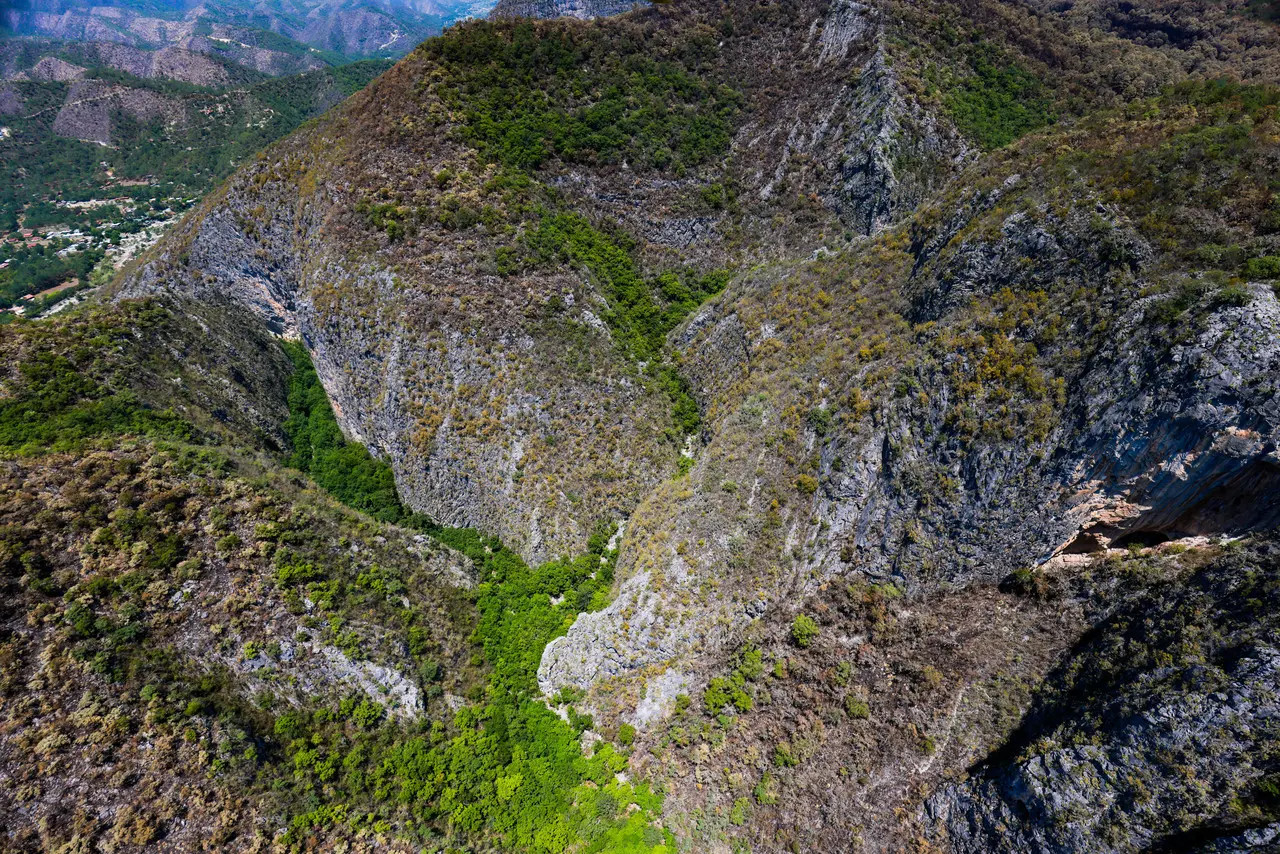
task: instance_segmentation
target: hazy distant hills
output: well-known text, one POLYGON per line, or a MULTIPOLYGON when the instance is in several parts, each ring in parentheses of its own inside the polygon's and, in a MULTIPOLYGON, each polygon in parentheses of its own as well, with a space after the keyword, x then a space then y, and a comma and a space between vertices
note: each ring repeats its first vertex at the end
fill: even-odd
MULTIPOLYGON (((38 37, 62 42, 94 44, 103 64, 125 71, 122 61, 131 66, 130 73, 147 61, 136 56, 120 57, 120 47, 149 52, 170 51, 159 61, 161 76, 208 85, 209 76, 193 81, 183 72, 194 60, 174 61, 179 50, 267 76, 299 73, 358 59, 397 57, 459 18, 486 14, 494 4, 491 0, 277 0, 201 3, 128 0, 102 5, 63 0, 20 0, 0 12, 0 32, 11 37, 38 37), (175 66, 175 74, 162 73, 167 66, 175 66)), ((14 73, 11 50, 6 75, 14 73)), ((28 67, 42 57, 34 56, 28 67)))
POLYGON ((105 6, 59 0, 0 2, 0 242, 0 307, 54 288, 65 298, 103 254, 117 266, 148 243, 163 227, 248 157, 367 84, 398 57, 461 16, 485 14, 493 3, 281 0, 205 3, 128 0, 105 6), (108 200, 130 198, 124 207, 108 200))

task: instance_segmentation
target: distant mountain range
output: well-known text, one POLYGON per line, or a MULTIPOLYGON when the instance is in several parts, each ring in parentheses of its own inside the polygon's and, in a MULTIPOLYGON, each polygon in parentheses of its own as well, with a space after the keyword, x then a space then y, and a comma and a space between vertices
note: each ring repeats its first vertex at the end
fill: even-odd
POLYGON ((192 62, 186 54, 197 54, 224 65, 237 66, 260 75, 276 76, 313 70, 359 59, 398 57, 457 19, 488 14, 494 0, 252 0, 201 3, 124 0, 104 5, 67 0, 19 0, 0 6, 0 34, 23 41, 38 37, 37 48, 15 52, 29 60, 26 67, 15 67, 13 48, 6 51, 6 76, 24 71, 60 45, 48 42, 92 44, 105 65, 123 70, 121 61, 135 67, 147 60, 132 55, 122 59, 120 49, 164 54, 159 60, 160 69, 177 64, 179 73, 192 62))
POLYGON ((248 157, 362 87, 415 46, 460 18, 487 15, 496 0, 227 0, 223 2, 120 0, 101 5, 75 0, 0 0, 0 308, 22 301, 29 314, 73 296, 94 264, 119 265, 146 246, 166 225, 248 157))

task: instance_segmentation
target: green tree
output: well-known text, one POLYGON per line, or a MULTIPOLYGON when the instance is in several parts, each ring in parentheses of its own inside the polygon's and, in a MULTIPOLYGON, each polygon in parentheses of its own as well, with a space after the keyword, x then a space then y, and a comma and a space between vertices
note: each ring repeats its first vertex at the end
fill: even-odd
POLYGON ((804 614, 799 614, 794 620, 791 629, 792 638, 800 648, 809 648, 820 632, 818 625, 811 617, 804 614))

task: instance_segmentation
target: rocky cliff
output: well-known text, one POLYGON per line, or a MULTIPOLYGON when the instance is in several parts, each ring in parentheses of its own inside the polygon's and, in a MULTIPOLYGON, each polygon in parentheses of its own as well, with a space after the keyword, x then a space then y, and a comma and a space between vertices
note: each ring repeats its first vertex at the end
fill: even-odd
MULTIPOLYGON (((235 67, 198 52, 175 47, 149 51, 112 43, 87 43, 71 49, 57 42, 33 40, 24 52, 31 53, 61 50, 84 65, 78 65, 56 56, 43 56, 29 68, 11 71, 7 79, 67 82, 82 78, 87 66, 111 68, 139 78, 171 80, 211 88, 223 88, 235 82, 243 82, 247 75, 242 72, 237 75, 235 67)), ((8 64, 14 68, 22 65, 20 57, 14 57, 8 64)), ((314 67, 324 67, 318 63, 314 67)))
MULTIPOLYGON (((748 82, 758 104, 735 132, 743 157, 692 162, 697 172, 674 182, 650 167, 632 181, 627 163, 572 162, 549 168, 532 190, 505 190, 503 173, 458 138, 470 131, 446 88, 406 97, 436 67, 474 75, 478 66, 424 49, 333 119, 246 172, 184 228, 181 254, 169 249, 130 280, 126 295, 175 288, 233 296, 255 307, 273 328, 300 336, 312 346, 345 428, 390 458, 412 503, 445 521, 486 526, 533 558, 581 546, 596 524, 614 524, 673 469, 682 439, 673 436, 664 398, 599 320, 614 299, 597 271, 519 263, 514 271, 493 264, 507 253, 518 262, 541 218, 545 185, 597 223, 616 222, 639 239, 637 260, 648 276, 668 269, 713 267, 736 228, 752 235, 746 257, 812 250, 822 230, 873 230, 891 221, 970 154, 946 120, 909 99, 879 54, 881 24, 874 9, 850 5, 817 28, 818 7, 781 10, 766 37, 744 32, 717 49, 715 80, 748 82), (563 349, 545 324, 577 324, 583 349, 563 349), (762 76, 758 69, 796 51, 809 58, 762 76), (919 147, 902 127, 936 128, 919 147), (845 164, 846 152, 866 147, 869 161, 845 164), (404 334, 385 335, 387 322, 402 326, 404 334), (802 86, 817 68, 822 85, 802 86), (593 373, 576 367, 585 352, 593 373), (424 133, 405 134, 406 120, 424 133)), ((641 31, 682 46, 693 21, 710 14, 696 5, 660 11, 604 31, 611 40, 641 31)), ((737 112, 744 95, 726 82, 716 92, 724 116, 737 112)), ((669 159, 670 148, 643 157, 669 159)))
POLYGON ((1184 579, 1126 602, 1107 615, 1047 680, 1050 690, 1040 697, 1009 743, 962 782, 947 784, 925 804, 925 814, 955 851, 1150 850, 1215 851, 1266 851, 1277 842, 1277 823, 1265 820, 1273 808, 1276 767, 1272 752, 1280 711, 1275 706, 1277 651, 1271 643, 1277 548, 1273 538, 1233 551, 1184 579))
MULTIPOLYGON (((1055 191, 1038 150, 994 168, 982 164, 984 191, 959 190, 892 235, 797 267, 757 272, 695 318, 676 340, 706 397, 708 440, 687 486, 678 483, 651 496, 632 519, 630 535, 646 545, 622 561, 641 582, 625 587, 609 610, 586 616, 543 658, 546 683, 588 686, 597 680, 679 661, 778 601, 796 598, 851 570, 907 587, 998 578, 1067 554, 1106 550, 1109 545, 1265 530, 1274 525, 1278 403, 1270 380, 1280 362, 1273 334, 1280 307, 1269 283, 1243 283, 1230 299, 1213 296, 1214 278, 1163 267, 1123 210, 1103 207, 1085 183, 1071 190, 1077 208, 1049 206, 1055 191), (1167 327, 1161 319, 1185 286, 1196 308, 1167 327), (711 586, 692 567, 720 567, 711 586)), ((1240 181, 1251 182, 1257 164, 1241 164, 1240 181)), ((1249 157, 1270 158, 1265 145, 1249 157)))

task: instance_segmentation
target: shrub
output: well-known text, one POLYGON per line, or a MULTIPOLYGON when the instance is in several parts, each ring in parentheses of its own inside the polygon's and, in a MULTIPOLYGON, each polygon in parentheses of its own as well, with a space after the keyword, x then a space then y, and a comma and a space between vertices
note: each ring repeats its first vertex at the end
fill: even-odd
POLYGON ((758 680, 763 674, 765 670, 762 651, 754 647, 748 647, 742 652, 741 662, 736 670, 746 679, 753 681, 758 680))
POLYGON ((572 31, 545 28, 527 23, 516 24, 480 22, 458 26, 425 47, 443 73, 436 91, 448 107, 464 118, 464 136, 492 159, 514 169, 536 169, 553 156, 572 163, 627 162, 634 167, 683 170, 721 154, 729 147, 733 118, 740 109, 742 94, 704 78, 685 60, 666 57, 649 49, 649 40, 624 37, 615 29, 591 28, 572 31), (619 56, 620 64, 584 61, 594 51, 609 51, 619 56))
POLYGON ((626 233, 607 234, 593 227, 588 220, 577 214, 545 214, 525 239, 527 251, 535 264, 570 263, 586 267, 603 291, 609 306, 603 317, 617 340, 635 360, 651 363, 647 372, 656 386, 670 398, 674 423, 682 433, 695 433, 700 423, 700 411, 688 383, 671 364, 663 363, 667 334, 703 303, 728 285, 729 272, 717 271, 701 276, 691 270, 667 271, 650 281, 641 276, 632 257, 633 241, 626 233))
POLYGON ((729 814, 729 819, 730 823, 736 826, 741 826, 745 824, 750 808, 750 801, 745 797, 738 797, 734 802, 729 814))
POLYGON ((324 579, 324 573, 308 562, 302 561, 294 556, 290 556, 279 562, 275 574, 276 583, 281 587, 287 587, 298 584, 318 581, 324 579))
POLYGON ((1015 571, 1002 581, 1001 586, 1002 590, 1039 599, 1045 597, 1049 591, 1049 581, 1044 575, 1031 568, 1022 568, 1015 571))
POLYGON ((443 669, 439 663, 430 659, 425 659, 419 667, 419 674, 422 682, 427 684, 440 682, 443 676, 443 669))
POLYGON ((1244 274, 1247 278, 1258 280, 1265 280, 1280 279, 1280 256, 1265 256, 1246 260, 1243 270, 1244 274))
POLYGON ((276 735, 289 741, 302 738, 306 735, 307 731, 305 717, 299 712, 289 712, 279 716, 274 725, 274 731, 276 735))
POLYGON ((870 715, 870 709, 868 703, 854 695, 850 694, 845 697, 844 702, 844 707, 847 715, 854 719, 867 719, 870 715))
POLYGON ((820 437, 827 435, 831 428, 833 421, 833 413, 828 408, 816 407, 809 412, 808 420, 815 433, 820 437))
POLYGON ((959 129, 986 149, 998 148, 1008 144, 1030 131, 1053 122, 1054 117, 1050 103, 1043 95, 1043 87, 1036 77, 1009 61, 993 43, 982 41, 970 46, 966 55, 971 75, 945 95, 944 102, 959 129))
POLYGON ((1248 305, 1252 299, 1252 295, 1248 288, 1240 284, 1230 284, 1218 291, 1213 298, 1213 305, 1223 307, 1242 307, 1248 305))
POLYGON ((761 779, 753 789, 753 795, 757 803, 761 805, 772 805, 778 803, 778 796, 776 782, 772 774, 768 772, 763 774, 761 779))
POLYGON ((820 632, 818 625, 811 617, 804 614, 799 614, 794 620, 791 629, 791 634, 794 641, 800 648, 809 648, 820 632))
POLYGON ((774 761, 777 766, 788 768, 795 767, 800 764, 800 759, 793 750, 792 746, 789 742, 784 740, 778 743, 775 748, 774 761))
POLYGON ((190 425, 173 414, 150 411, 129 392, 113 392, 82 372, 68 358, 43 351, 17 366, 23 382, 0 403, 0 449, 27 452, 39 449, 70 450, 89 439, 112 434, 126 433, 189 440, 194 437, 190 425))
POLYGON ((714 714, 720 712, 730 701, 730 686, 727 679, 720 677, 712 679, 704 692, 703 699, 704 705, 708 711, 714 714))
POLYGON ((361 701, 351 712, 351 720, 362 729, 371 729, 382 720, 384 713, 382 706, 366 699, 361 701))

